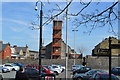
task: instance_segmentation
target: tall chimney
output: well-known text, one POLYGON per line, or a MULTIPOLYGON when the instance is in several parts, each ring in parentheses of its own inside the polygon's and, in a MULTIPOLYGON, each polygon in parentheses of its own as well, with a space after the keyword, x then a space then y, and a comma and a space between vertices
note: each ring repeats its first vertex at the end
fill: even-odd
POLYGON ((62 21, 60 20, 54 20, 53 23, 53 45, 52 43, 53 49, 52 58, 54 59, 61 58, 61 51, 62 37, 62 21))

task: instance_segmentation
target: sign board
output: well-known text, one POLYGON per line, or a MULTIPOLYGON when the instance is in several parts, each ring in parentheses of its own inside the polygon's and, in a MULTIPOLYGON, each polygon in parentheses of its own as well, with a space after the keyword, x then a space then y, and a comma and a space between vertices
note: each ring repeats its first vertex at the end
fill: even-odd
POLYGON ((111 49, 120 49, 120 44, 111 44, 111 49))

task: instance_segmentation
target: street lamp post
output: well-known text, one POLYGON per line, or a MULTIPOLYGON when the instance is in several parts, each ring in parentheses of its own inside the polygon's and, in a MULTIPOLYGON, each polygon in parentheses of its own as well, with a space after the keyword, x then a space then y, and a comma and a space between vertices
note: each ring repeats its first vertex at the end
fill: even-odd
MULTIPOLYGON (((66 68, 65 73, 65 80, 69 80, 67 79, 68 77, 68 45, 67 47, 68 39, 68 7, 66 10, 66 49, 65 50, 66 54, 65 61, 66 65, 65 63, 66 68)), ((66 5, 68 5, 68 0, 66 0, 66 5)))
POLYGON ((75 64, 75 58, 76 60, 75 51, 75 45, 76 47, 75 41, 76 35, 75 37, 75 32, 77 32, 79 30, 73 29, 75 30, 71 30, 74 32, 74 66, 75 64))
POLYGON ((112 62, 111 57, 111 44, 112 40, 110 36, 109 39, 109 80, 111 80, 111 62, 112 64, 111 60, 112 62))
MULTIPOLYGON (((41 66, 41 57, 42 45, 42 14, 43 16, 42 7, 42 3, 41 1, 41 5, 40 16, 40 32, 39 36, 40 34, 39 43, 39 66, 41 66)), ((36 2, 36 6, 35 10, 37 11, 38 10, 37 5, 39 1, 36 2)), ((39 74, 41 74, 41 67, 39 67, 39 74)), ((41 80, 41 76, 40 79, 41 80)))

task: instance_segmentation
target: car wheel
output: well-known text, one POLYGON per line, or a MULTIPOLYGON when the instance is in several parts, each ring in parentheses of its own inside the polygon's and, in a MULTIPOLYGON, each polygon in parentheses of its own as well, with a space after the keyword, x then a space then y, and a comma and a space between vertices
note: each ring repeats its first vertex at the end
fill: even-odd
POLYGON ((53 72, 55 73, 53 74, 58 75, 58 72, 56 71, 53 72))
POLYGON ((78 77, 77 80, 84 80, 80 77, 78 77))
POLYGON ((75 73, 76 72, 73 72, 73 76, 75 73))
POLYGON ((4 69, 3 71, 2 69, 2 73, 5 73, 4 69))
POLYGON ((12 70, 12 71, 16 71, 14 67, 12 70))

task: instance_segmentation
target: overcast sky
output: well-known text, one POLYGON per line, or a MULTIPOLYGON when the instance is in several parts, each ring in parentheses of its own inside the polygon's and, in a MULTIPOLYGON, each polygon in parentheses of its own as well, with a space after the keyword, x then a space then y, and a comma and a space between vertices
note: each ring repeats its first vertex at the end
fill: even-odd
MULTIPOLYGON (((39 11, 36 11, 34 10, 35 6, 35 2, 2 2, 2 7, 0 15, 0 31, 2 35, 1 34, 0 40, 3 40, 4 44, 5 43, 9 42, 11 45, 15 45, 23 47, 27 44, 30 50, 38 50, 39 40, 39 30, 32 30, 30 29, 31 25, 30 23, 34 21, 38 24, 39 24, 39 21, 37 17, 37 14, 39 14, 39 11)), ((78 53, 78 49, 79 47, 83 47, 87 50, 84 53, 84 55, 88 54, 91 55, 92 50, 94 47, 95 46, 104 39, 109 37, 110 36, 116 36, 111 33, 107 32, 109 31, 109 27, 107 24, 105 27, 99 28, 94 29, 90 35, 86 33, 83 33, 90 29, 83 26, 78 27, 78 32, 76 32, 76 50, 78 53)), ((48 25, 43 26, 43 40, 45 46, 51 42, 52 42, 52 30, 53 24, 52 22, 48 25)), ((61 9, 65 7, 66 3, 64 2, 49 2, 51 3, 44 2, 43 13, 45 15, 47 15, 51 13, 47 11, 50 10, 56 7, 56 4, 58 4, 61 9)), ((72 30, 75 26, 72 23, 72 19, 74 19, 74 18, 69 16, 70 18, 68 21, 68 45, 72 48, 74 48, 74 35, 72 31, 72 30)), ((105 9, 107 7, 111 5, 111 2, 102 2, 98 7, 94 1, 90 6, 91 7, 86 8, 86 9, 84 12, 90 13, 88 12, 94 11, 95 8, 99 9, 101 11, 105 9)), ((69 13, 76 12, 81 8, 80 3, 76 2, 74 2, 69 8, 69 13)), ((63 24, 62 37, 65 42, 66 42, 65 27, 65 20, 63 20, 63 24)), ((115 21, 113 25, 116 32, 118 31, 118 21, 115 21)), ((58 18, 62 20, 62 15, 58 17, 58 18)), ((52 13, 54 14, 58 13, 56 12, 52 13)), ((43 23, 45 20, 47 19, 43 19, 43 23)), ((38 5, 40 5, 39 3, 38 5)), ((1 5, 0 7, 1 9, 1 5)))

